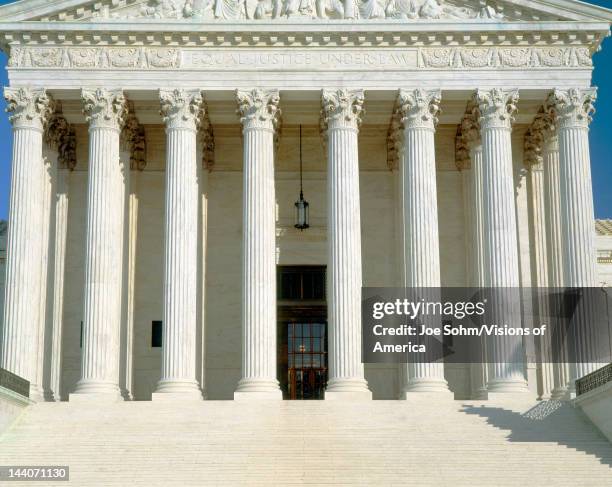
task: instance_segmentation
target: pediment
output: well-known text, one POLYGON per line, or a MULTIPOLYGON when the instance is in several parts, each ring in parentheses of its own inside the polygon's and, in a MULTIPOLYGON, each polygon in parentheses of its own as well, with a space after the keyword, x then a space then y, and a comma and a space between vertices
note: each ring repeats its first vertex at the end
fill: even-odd
POLYGON ((342 19, 373 20, 390 20, 401 23, 446 21, 469 22, 588 21, 612 22, 612 10, 599 7, 575 0, 94 0, 23 0, 0 7, 0 22, 25 21, 55 22, 60 21, 82 22, 143 21, 172 21, 201 22, 259 20, 319 21, 342 19))

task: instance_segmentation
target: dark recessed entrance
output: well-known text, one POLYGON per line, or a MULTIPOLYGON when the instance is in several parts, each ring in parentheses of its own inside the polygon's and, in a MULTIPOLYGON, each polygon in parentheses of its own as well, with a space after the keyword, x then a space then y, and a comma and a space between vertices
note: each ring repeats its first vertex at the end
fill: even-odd
POLYGON ((277 276, 278 300, 278 326, 277 330, 278 350, 278 376, 285 399, 323 399, 328 374, 327 363, 327 313, 325 297, 325 266, 279 266, 277 276))

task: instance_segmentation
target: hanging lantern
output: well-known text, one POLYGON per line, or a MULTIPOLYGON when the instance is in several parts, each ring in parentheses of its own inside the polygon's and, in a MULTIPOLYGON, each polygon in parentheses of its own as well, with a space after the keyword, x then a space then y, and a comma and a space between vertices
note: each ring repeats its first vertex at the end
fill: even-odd
POLYGON ((300 195, 298 201, 295 202, 296 212, 296 221, 295 228, 302 230, 309 228, 309 206, 308 201, 304 200, 303 193, 303 175, 302 152, 302 128, 300 124, 299 132, 300 144, 299 143, 300 166, 300 195))

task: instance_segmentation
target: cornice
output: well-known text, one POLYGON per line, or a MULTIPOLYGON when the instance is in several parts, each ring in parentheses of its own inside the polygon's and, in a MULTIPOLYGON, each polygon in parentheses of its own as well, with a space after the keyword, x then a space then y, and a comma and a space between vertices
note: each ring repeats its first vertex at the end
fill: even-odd
MULTIPOLYGON (((423 22, 412 24, 399 21, 372 21, 362 22, 328 21, 323 23, 280 21, 271 22, 193 23, 158 21, 151 21, 143 24, 124 22, 86 24, 81 22, 28 22, 0 23, 0 47, 7 52, 16 46, 30 46, 50 48, 102 47, 107 46, 130 48, 142 47, 185 48, 311 48, 315 47, 362 48, 446 47, 450 49, 462 47, 526 47, 534 48, 547 46, 563 48, 580 46, 582 57, 591 55, 597 51, 602 41, 609 33, 609 25, 601 22, 510 22, 506 23, 468 22, 423 22)), ((423 63, 435 68, 436 56, 445 57, 445 53, 432 53, 423 63)), ((450 62, 458 63, 454 55, 450 62)), ((488 53, 484 56, 494 58, 493 54, 488 53)))
POLYGON ((152 19, 145 22, 121 21, 87 23, 79 22, 43 22, 37 21, 15 22, 0 22, 0 33, 20 32, 41 33, 87 33, 95 35, 142 34, 154 35, 163 34, 179 39, 185 35, 220 34, 256 35, 269 34, 339 34, 343 35, 375 33, 373 34, 415 34, 424 33, 445 35, 451 33, 472 35, 473 34, 546 33, 591 32, 605 35, 609 34, 610 24, 606 22, 564 21, 513 21, 501 23, 497 22, 465 21, 458 22, 435 20, 410 23, 400 20, 379 20, 357 21, 328 20, 324 22, 316 21, 297 21, 277 19, 272 22, 262 21, 239 20, 222 22, 186 22, 167 20, 156 20, 152 19))

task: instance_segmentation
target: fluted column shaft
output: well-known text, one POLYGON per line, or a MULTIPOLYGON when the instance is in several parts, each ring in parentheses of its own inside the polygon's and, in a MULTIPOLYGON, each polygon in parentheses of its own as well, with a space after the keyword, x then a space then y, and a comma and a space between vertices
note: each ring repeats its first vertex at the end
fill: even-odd
MULTIPOLYGON (((462 172, 464 193, 464 206, 466 231, 467 269, 466 284, 471 287, 480 288, 484 287, 485 272, 483 243, 484 239, 483 206, 483 181, 482 177, 483 167, 482 145, 480 132, 479 109, 471 100, 457 130, 455 152, 457 168, 462 172)), ((479 341, 472 341, 472 353, 474 357, 481 357, 481 362, 470 363, 471 398, 480 399, 486 398, 488 375, 488 370, 486 350, 486 337, 482 337, 479 341)))
POLYGON ((483 155, 482 146, 479 139, 470 150, 471 164, 471 169, 469 173, 469 184, 471 215, 472 248, 471 253, 471 285, 475 287, 480 287, 484 286, 485 274, 484 251, 483 245, 484 239, 483 196, 483 155))
MULTIPOLYGON (((545 288, 548 284, 548 275, 546 234, 545 191, 545 180, 542 157, 538 156, 535 160, 526 160, 525 164, 529 167, 529 177, 528 186, 529 190, 532 222, 533 260, 535 275, 534 286, 538 288, 545 288)), ((535 337, 535 343, 538 349, 539 361, 538 365, 539 385, 538 391, 540 399, 550 399, 554 386, 554 364, 551 356, 550 335, 535 337)), ((536 307, 537 315, 543 317, 549 316, 548 309, 548 303, 546 299, 538 299, 532 304, 536 307)), ((532 326, 540 326, 539 322, 533 322, 532 326)))
POLYGON ((56 168, 55 184, 54 213, 55 228, 54 237, 53 290, 52 337, 51 369, 50 380, 51 388, 55 401, 61 401, 62 367, 62 346, 63 326, 66 252, 68 219, 69 191, 69 171, 64 168, 56 168))
POLYGON ((44 243, 41 237, 43 195, 43 164, 42 159, 43 127, 51 112, 51 102, 44 90, 16 89, 6 88, 5 95, 13 129, 12 173, 7 244, 7 256, 3 327, 0 339, 0 366, 29 381, 32 399, 39 400, 43 399, 42 388, 37 372, 38 356, 43 353, 39 348, 39 331, 40 299, 42 291, 41 270, 44 243))
MULTIPOLYGON (((560 210, 560 221, 563 233, 562 244, 563 276, 565 287, 595 287, 597 283, 596 256, 593 229, 594 213, 588 132, 596 98, 596 89, 571 89, 566 91, 557 90, 549 96, 549 103, 555 114, 559 147, 560 210)), ((592 352, 595 348, 589 328, 591 321, 589 304, 578 308, 576 312, 581 314, 579 319, 584 325, 574 340, 572 380, 570 382, 570 391, 574 389, 575 380, 597 369, 601 364, 593 362, 592 352)))
POLYGON ((196 377, 197 270, 198 262, 197 243, 198 231, 197 138, 197 128, 202 115, 203 101, 200 91, 162 90, 160 94, 161 110, 166 126, 166 181, 165 214, 164 279, 164 314, 162 344, 162 366, 161 377, 153 397, 155 400, 169 398, 168 394, 179 394, 183 397, 203 399, 196 377))
POLYGON ((371 394, 364 376, 364 368, 361 358, 361 296, 362 276, 358 141, 358 133, 364 98, 362 90, 322 90, 323 121, 326 126, 328 161, 327 183, 328 203, 328 297, 329 349, 329 379, 325 399, 370 399, 371 394))
POLYGON ((89 156, 84 298, 81 376, 71 400, 79 399, 81 395, 89 394, 102 395, 116 400, 120 399, 119 382, 119 368, 121 311, 124 209, 123 205, 124 177, 119 156, 120 131, 125 113, 125 101, 120 91, 108 91, 100 89, 95 91, 83 90, 84 111, 89 122, 89 156))
POLYGON ((278 90, 239 90, 235 93, 243 129, 244 150, 243 185, 243 207, 242 342, 242 375, 234 395, 235 399, 256 399, 260 398, 281 399, 282 395, 276 375, 276 231, 274 165, 274 139, 280 113, 278 90))
POLYGON ((52 336, 51 329, 52 321, 48 312, 52 296, 49 292, 52 288, 51 274, 53 261, 52 232, 52 219, 51 209, 54 186, 55 173, 57 164, 58 154, 53 148, 43 147, 43 155, 41 167, 42 174, 42 203, 41 208, 42 214, 40 231, 41 239, 43 243, 40 269, 41 291, 39 302, 38 339, 37 376, 35 383, 40 386, 43 396, 40 400, 52 400, 52 392, 50 388, 50 361, 52 350, 52 336))
MULTIPOLYGON (((560 288, 564 286, 563 267, 563 233, 561 216, 559 149, 558 137, 556 133, 549 133, 543 147, 544 191, 544 200, 545 214, 548 279, 547 287, 560 288)), ((556 334, 556 342, 552 346, 557 353, 557 357, 553 357, 553 389, 551 393, 551 399, 561 399, 567 396, 569 377, 569 366, 567 362, 566 342, 561 338, 561 334, 556 334)))
MULTIPOLYGON (((399 90, 398 105, 403 126, 403 147, 400 158, 400 168, 403 185, 403 224, 405 229, 404 252, 405 279, 404 286, 408 288, 440 288, 440 267, 437 198, 435 151, 434 136, 441 95, 439 91, 427 91, 418 89, 413 91, 399 90)), ((416 359, 407 364, 408 380, 402 387, 404 399, 409 396, 408 392, 449 392, 444 375, 444 363, 416 359)), ((428 326, 440 328, 441 323, 429 320, 428 326)), ((440 299, 439 293, 435 291, 429 299, 440 299)), ((433 344, 429 344, 428 350, 434 353, 433 344)))
MULTIPOLYGON (((479 107, 483 158, 483 200, 485 285, 492 288, 516 288, 520 287, 513 175, 511 136, 513 117, 519 93, 515 91, 507 92, 494 89, 489 91, 477 90, 476 101, 479 107)), ((523 392, 527 390, 524 372, 522 341, 520 337, 506 336, 497 336, 489 338, 487 346, 490 359, 488 392, 523 392)), ((521 322, 520 301, 507 292, 499 293, 492 311, 494 318, 512 326, 519 326, 521 322)))
MULTIPOLYGON (((470 230, 471 234, 470 245, 470 271, 471 275, 470 286, 477 288, 484 288, 485 276, 484 249, 483 188, 483 157, 482 146, 479 135, 474 141, 470 150, 471 168, 468 172, 469 177, 468 188, 470 208, 470 230)), ((486 338, 482 337, 479 346, 479 352, 484 362, 471 364, 473 384, 472 392, 475 399, 486 397, 488 378, 488 369, 486 349, 486 338)))

